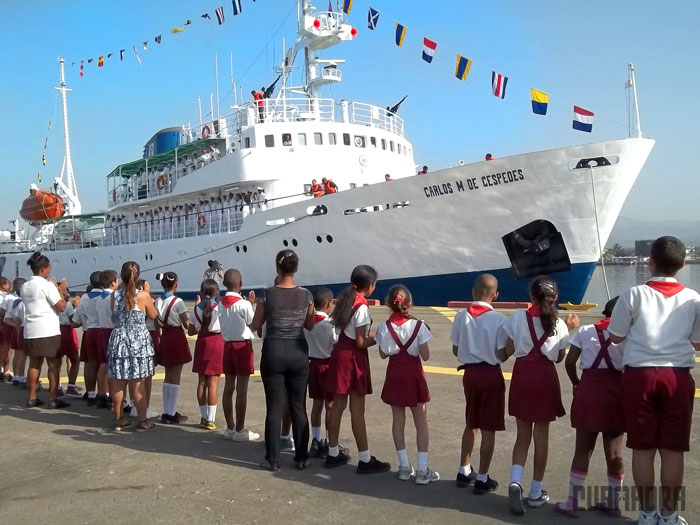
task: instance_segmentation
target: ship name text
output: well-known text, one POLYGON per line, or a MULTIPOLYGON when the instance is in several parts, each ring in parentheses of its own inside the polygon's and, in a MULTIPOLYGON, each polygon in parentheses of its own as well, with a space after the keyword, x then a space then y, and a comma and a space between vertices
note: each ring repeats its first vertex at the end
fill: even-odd
POLYGON ((483 188, 498 186, 504 184, 514 183, 526 179, 522 169, 517 169, 476 177, 468 178, 451 182, 443 183, 438 185, 424 186, 424 192, 427 198, 448 195, 458 192, 471 191, 483 188))

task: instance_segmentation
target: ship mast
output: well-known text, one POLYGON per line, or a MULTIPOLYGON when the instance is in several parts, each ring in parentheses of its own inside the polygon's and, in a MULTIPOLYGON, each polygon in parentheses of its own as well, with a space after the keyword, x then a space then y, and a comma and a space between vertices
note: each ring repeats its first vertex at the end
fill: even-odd
MULTIPOLYGON (((635 112, 636 122, 636 134, 637 138, 642 138, 642 133, 641 129, 639 108, 638 101, 636 79, 635 68, 633 63, 629 63, 628 67, 629 77, 625 87, 632 89, 633 101, 634 108, 635 112)), ((627 118, 631 121, 632 117, 630 113, 627 118)), ((631 134, 631 122, 630 123, 630 136, 631 134)))
POLYGON ((59 59, 60 69, 60 85, 54 88, 61 93, 62 101, 64 130, 65 152, 63 164, 60 176, 54 180, 54 182, 67 199, 66 206, 67 215, 81 215, 81 204, 77 194, 77 188, 73 171, 70 142, 68 114, 67 97, 67 92, 73 90, 67 87, 64 68, 65 60, 61 58, 59 59))

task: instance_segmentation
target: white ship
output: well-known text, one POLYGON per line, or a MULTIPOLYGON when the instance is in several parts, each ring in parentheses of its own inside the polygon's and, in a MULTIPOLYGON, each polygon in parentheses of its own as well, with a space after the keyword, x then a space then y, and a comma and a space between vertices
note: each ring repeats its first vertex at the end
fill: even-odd
MULTIPOLYGON (((390 110, 363 103, 321 97, 321 89, 342 81, 341 60, 321 59, 318 52, 352 39, 356 33, 341 12, 316 11, 309 0, 299 1, 297 38, 278 69, 279 87, 276 96, 232 107, 231 113, 194 128, 170 128, 160 131, 146 144, 143 158, 117 167, 108 176, 107 211, 82 215, 70 157, 66 91, 62 60, 60 91, 63 97, 66 155, 61 176, 54 180, 54 191, 64 199, 66 211, 59 219, 34 223, 31 235, 17 228, 0 236, 0 273, 10 278, 28 275, 26 260, 34 249, 48 252, 55 277, 65 277, 74 291, 84 288, 90 271, 120 267, 125 260, 137 260, 145 278, 154 280, 156 272, 173 269, 180 277, 179 291, 187 295, 197 292, 208 260, 217 260, 226 268, 237 267, 244 276, 246 289, 261 289, 273 283, 275 254, 286 246, 298 251, 301 262, 297 282, 305 286, 327 286, 336 291, 345 285, 354 266, 363 262, 376 267, 380 279, 375 296, 381 298, 391 285, 402 282, 412 290, 417 304, 441 305, 450 300, 470 298, 474 277, 487 270, 499 278, 502 301, 525 300, 530 277, 549 273, 559 282, 561 302, 580 302, 624 202, 655 142, 641 136, 637 111, 637 137, 516 155, 417 175, 412 143, 405 137, 404 121, 390 110), (331 179, 340 191, 315 198, 309 182, 331 179), (290 86, 292 67, 298 57, 304 59, 305 83, 290 86)), ((628 87, 636 92, 632 65, 628 87)))

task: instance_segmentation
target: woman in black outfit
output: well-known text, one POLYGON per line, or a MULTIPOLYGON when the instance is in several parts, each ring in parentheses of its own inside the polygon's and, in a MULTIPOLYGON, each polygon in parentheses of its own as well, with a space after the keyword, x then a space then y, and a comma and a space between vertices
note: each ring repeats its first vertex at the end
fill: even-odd
POLYGON ((281 423, 286 399, 289 404, 296 450, 294 460, 298 469, 305 469, 309 464, 308 455, 309 426, 306 411, 306 390, 309 370, 308 349, 303 330, 314 328, 313 296, 309 290, 297 286, 293 280, 298 268, 298 257, 293 250, 283 250, 276 255, 277 285, 265 290, 265 300, 258 303, 251 327, 254 331, 266 325, 266 332, 263 343, 260 369, 265 391, 267 413, 265 423, 266 466, 273 471, 279 470, 281 423))

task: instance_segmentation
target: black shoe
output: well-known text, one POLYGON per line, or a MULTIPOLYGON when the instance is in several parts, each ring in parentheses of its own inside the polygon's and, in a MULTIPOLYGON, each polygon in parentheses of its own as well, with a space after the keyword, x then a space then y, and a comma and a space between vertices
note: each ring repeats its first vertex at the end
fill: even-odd
POLYGON ((272 472, 276 472, 280 471, 279 461, 273 461, 265 460, 264 462, 260 464, 261 467, 272 472))
POLYGON ((164 413, 162 415, 161 413, 160 422, 163 424, 171 424, 171 418, 174 417, 164 413))
POLYGON ((71 405, 70 403, 61 399, 52 399, 54 400, 50 400, 48 405, 48 409, 60 409, 70 407, 71 405))
POLYGON ((40 407, 44 405, 45 403, 41 400, 37 398, 28 401, 25 406, 28 408, 40 407))
POLYGON ((307 458, 303 460, 295 460, 297 470, 303 470, 311 466, 312 462, 310 458, 307 458))
MULTIPOLYGON (((318 457, 322 459, 326 459, 328 455, 328 449, 329 449, 327 441, 323 440, 320 444, 318 451, 318 457)), ((346 450, 339 446, 339 451, 344 453, 347 451, 346 450)))
POLYGON ((311 444, 308 452, 308 456, 312 458, 315 458, 320 456, 319 452, 322 447, 322 442, 321 442, 315 438, 314 437, 311 444))
POLYGON ((339 456, 334 456, 328 455, 325 460, 324 467, 329 468, 333 468, 341 466, 347 464, 350 457, 341 452, 337 455, 339 456))
POLYGON ((464 475, 458 472, 456 479, 456 483, 457 487, 463 488, 467 487, 471 484, 476 480, 476 474, 473 469, 469 475, 464 475))
POLYGON ((481 481, 477 480, 474 482, 473 493, 476 495, 483 495, 495 491, 499 486, 497 481, 492 479, 488 476, 486 481, 481 481))
POLYGON ((369 462, 365 462, 361 461, 358 462, 357 471, 358 474, 363 474, 380 473, 389 471, 391 467, 390 463, 386 462, 382 462, 378 460, 372 455, 369 462))
POLYGON ((95 397, 91 398, 88 398, 87 401, 87 406, 91 406, 90 407, 98 405, 97 404, 97 398, 95 397))
POLYGON ((81 399, 85 401, 88 401, 89 399, 87 391, 82 395, 81 399))
POLYGON ((171 422, 174 424, 178 424, 183 423, 188 421, 188 416, 180 414, 178 411, 174 416, 171 416, 171 422))
POLYGON ((111 400, 106 396, 102 395, 98 395, 95 399, 96 399, 96 405, 98 409, 111 409, 112 403, 111 405, 111 400))

